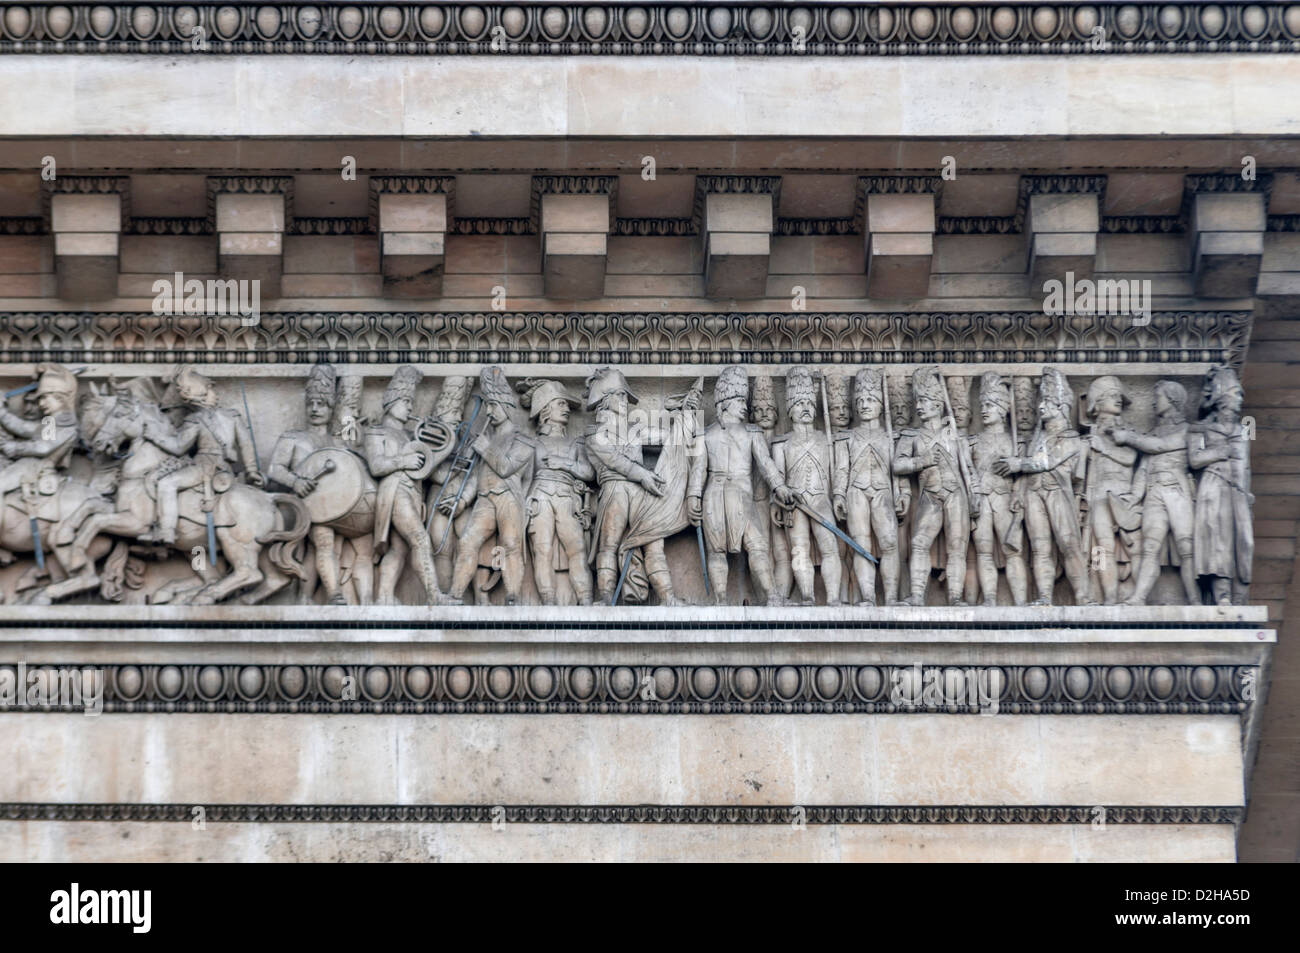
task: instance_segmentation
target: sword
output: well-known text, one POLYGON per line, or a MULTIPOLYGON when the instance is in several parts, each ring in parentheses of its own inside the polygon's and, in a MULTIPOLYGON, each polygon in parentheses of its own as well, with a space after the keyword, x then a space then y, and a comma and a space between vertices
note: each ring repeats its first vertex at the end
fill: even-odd
POLYGON ((706 595, 710 594, 710 590, 708 576, 708 571, 703 534, 702 529, 702 525, 696 525, 696 532, 700 558, 704 576, 704 582, 706 595))
POLYGON ((793 506, 803 512, 811 519, 833 533, 857 553, 874 564, 878 564, 878 559, 871 554, 840 529, 833 523, 827 520, 802 501, 796 498, 793 506))
POLYGON ((45 568, 45 557, 39 528, 38 521, 35 517, 30 517, 29 522, 33 539, 36 562, 39 569, 43 571, 45 568))
POLYGON ((623 585, 630 567, 630 561, 632 556, 633 550, 629 549, 625 557, 621 573, 615 590, 612 597, 610 605, 612 606, 616 605, 620 596, 623 585))
POLYGON ((251 444, 254 456, 255 463, 260 471, 260 461, 255 438, 244 382, 241 380, 241 392, 243 399, 251 444))
POLYGON ((206 521, 208 546, 210 562, 213 567, 217 567, 217 546, 213 516, 211 512, 205 512, 206 521))

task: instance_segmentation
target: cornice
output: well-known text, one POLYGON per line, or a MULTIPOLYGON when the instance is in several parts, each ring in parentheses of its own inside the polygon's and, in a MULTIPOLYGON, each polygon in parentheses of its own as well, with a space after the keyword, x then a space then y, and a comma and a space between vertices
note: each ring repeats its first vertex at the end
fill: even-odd
POLYGON ((61 673, 94 672, 102 685, 104 713, 419 714, 423 715, 532 714, 759 715, 772 714, 1135 715, 1244 714, 1250 709, 1258 687, 1259 667, 1248 665, 823 665, 490 665, 267 665, 177 664, 48 665, 0 666, 0 713, 69 711, 82 704, 28 704, 57 697, 31 695, 33 685, 54 686, 61 673))
POLYGON ((263 312, 257 325, 245 327, 238 318, 209 315, 157 315, 145 312, 0 312, 0 364, 54 361, 71 363, 140 364, 176 362, 254 364, 337 362, 703 364, 825 362, 887 364, 932 363, 1240 363, 1249 344, 1250 311, 1156 311, 1142 327, 1122 316, 1047 315, 1039 311, 884 313, 824 312, 263 312))
POLYGON ((1103 825, 1120 824, 1238 824, 1244 819, 1244 808, 1229 806, 1144 806, 1076 805, 972 806, 967 805, 885 806, 874 805, 830 806, 772 805, 745 807, 730 805, 411 805, 177 804, 96 804, 11 802, 0 804, 0 820, 21 821, 192 822, 200 806, 206 823, 455 823, 482 824, 680 824, 739 825, 845 824, 866 825, 1035 824, 1103 825))
POLYGON ((1300 50, 1300 12, 1294 4, 1216 3, 1166 4, 887 4, 847 3, 834 6, 693 5, 656 3, 633 6, 519 4, 500 2, 469 4, 265 4, 204 2, 185 5, 28 4, 8 7, 0 23, 0 52, 28 53, 217 55, 242 54, 502 55, 877 56, 1063 54, 1081 55, 1294 52, 1300 50))

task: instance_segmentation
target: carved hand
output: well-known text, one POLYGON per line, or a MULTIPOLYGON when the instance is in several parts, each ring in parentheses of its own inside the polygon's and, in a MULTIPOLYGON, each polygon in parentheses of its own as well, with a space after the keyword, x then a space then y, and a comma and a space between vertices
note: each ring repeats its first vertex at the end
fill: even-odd
POLYGON ((910 494, 898 494, 895 499, 895 507, 896 513, 900 522, 906 517, 910 504, 910 494))
POLYGON ((847 506, 845 496, 836 496, 834 499, 834 514, 838 520, 847 522, 847 506))
POLYGON ((699 526, 702 521, 702 501, 700 497, 696 496, 691 496, 687 498, 687 514, 689 520, 692 525, 699 526))
POLYGON ((424 464, 424 457, 422 452, 416 451, 402 455, 401 460, 402 469, 409 470, 419 469, 424 464))
POLYGON ((1022 465, 1020 459, 1015 457, 1003 457, 993 461, 991 467, 994 473, 1000 476, 1007 476, 1019 473, 1022 465))
POLYGON ((787 508, 794 505, 797 498, 795 493, 787 485, 781 484, 773 488, 773 494, 780 503, 787 508))
POLYGON ((254 469, 246 473, 247 480, 252 485, 260 488, 266 486, 266 479, 259 470, 254 469))
POLYGON ((0 454, 7 457, 13 457, 17 455, 18 447, 18 443, 11 440, 7 440, 0 444, 0 454))
POLYGON ((640 485, 648 492, 656 496, 662 496, 666 485, 666 481, 661 475, 651 473, 641 479, 640 485))
POLYGON ((293 490, 296 495, 300 497, 305 497, 316 490, 316 482, 310 478, 300 477, 293 482, 293 490))

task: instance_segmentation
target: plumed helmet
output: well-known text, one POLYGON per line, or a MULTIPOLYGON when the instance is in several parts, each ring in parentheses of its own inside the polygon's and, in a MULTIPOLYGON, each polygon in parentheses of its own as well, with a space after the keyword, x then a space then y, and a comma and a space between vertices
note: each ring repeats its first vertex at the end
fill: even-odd
POLYGON ((503 370, 498 365, 484 368, 480 375, 480 389, 485 402, 497 403, 512 408, 518 407, 518 402, 503 370))
POLYGON ((1056 369, 1048 367, 1043 370, 1040 382, 1040 401, 1055 407, 1068 419, 1075 398, 1068 380, 1063 373, 1056 369))
POLYGON ((826 394, 828 407, 832 408, 839 407, 847 408, 851 407, 850 392, 850 379, 842 374, 825 374, 826 394))
POLYGON ((445 379, 434 406, 433 417, 445 423, 460 423, 463 418, 465 405, 473 386, 473 378, 462 376, 452 376, 445 379))
POLYGON ((855 399, 860 399, 865 395, 879 403, 883 403, 883 374, 879 369, 867 368, 857 372, 854 377, 854 393, 855 399))
POLYGON ((75 396, 77 389, 77 378, 71 371, 59 364, 43 363, 37 366, 36 370, 39 376, 38 385, 36 391, 37 395, 46 394, 56 394, 68 397, 75 396))
POLYGON ((740 366, 732 365, 723 369, 715 382, 714 395, 715 407, 737 398, 744 400, 748 399, 748 377, 746 371, 740 366))
POLYGON ((917 368, 913 374, 913 398, 918 403, 923 399, 934 401, 942 406, 946 404, 945 397, 945 389, 939 368, 935 366, 917 368))
POLYGON ((603 367, 594 371, 586 380, 585 405, 587 410, 596 409, 606 397, 619 392, 624 394, 629 404, 635 404, 639 402, 632 393, 622 372, 613 367, 603 367))
POLYGON ((205 376, 190 367, 181 367, 175 378, 176 391, 181 401, 186 403, 202 399, 212 387, 212 382, 205 376))
POLYGON ((571 406, 579 406, 580 401, 567 393, 562 384, 553 380, 529 378, 517 383, 516 388, 523 397, 529 409, 530 416, 535 418, 556 399, 563 399, 571 406))
POLYGON ((321 400, 330 405, 334 405, 336 398, 336 373, 333 367, 327 364, 315 364, 310 370, 305 387, 305 400, 321 400))
POLYGON ((787 372, 786 381, 786 402, 789 409, 802 402, 810 402, 816 407, 818 391, 811 372, 806 366, 794 366, 787 372))
POLYGON ((1086 396, 1087 413, 1091 417, 1097 413, 1097 406, 1105 396, 1116 393, 1120 396, 1122 405, 1128 405, 1131 401, 1118 377, 1108 375, 1096 378, 1089 385, 1086 396))
POLYGON ((979 394, 979 400, 981 404, 992 403, 997 406, 1002 414, 1006 414, 1010 407, 1010 388, 1004 379, 998 374, 994 372, 986 372, 980 377, 979 394))
POLYGON ((752 414, 756 414, 761 410, 773 410, 777 408, 773 377, 766 375, 754 377, 753 383, 750 409, 752 414))
POLYGON ((391 379, 384 392, 382 399, 382 406, 385 410, 393 404, 402 399, 414 401, 416 388, 422 379, 422 373, 412 365, 401 365, 395 370, 391 379))
POLYGON ((1240 384, 1235 371, 1226 365, 1216 365, 1209 370, 1203 382, 1200 405, 1200 415, 1204 417, 1214 412, 1225 394, 1234 389, 1240 389, 1240 384))

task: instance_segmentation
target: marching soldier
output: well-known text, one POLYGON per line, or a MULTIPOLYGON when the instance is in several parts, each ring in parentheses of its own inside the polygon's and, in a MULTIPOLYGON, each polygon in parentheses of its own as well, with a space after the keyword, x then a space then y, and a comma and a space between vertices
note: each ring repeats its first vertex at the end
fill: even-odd
POLYGON ((1080 533, 1075 482, 1087 450, 1087 443, 1069 424, 1070 409, 1074 402, 1074 395, 1064 375, 1052 368, 1044 368, 1040 386, 1039 423, 1029 443, 1026 456, 1005 456, 992 464, 993 472, 1001 476, 1024 473, 1026 522, 1032 553, 1032 564, 1037 596, 1031 605, 1051 605, 1056 571, 1053 543, 1060 549, 1068 577, 1078 605, 1091 605, 1088 575, 1080 533))
MULTIPOLYGON (((764 528, 768 537, 773 566, 775 589, 783 599, 788 598, 793 582, 788 540, 784 530, 785 511, 772 503, 770 487, 760 475, 754 474, 754 497, 761 514, 768 513, 764 528)), ((761 428, 770 450, 774 439, 779 416, 772 376, 763 375, 754 378, 750 408, 750 422, 761 428)))
POLYGON ((931 548, 942 531, 946 542, 946 579, 949 605, 962 605, 970 531, 970 513, 974 495, 965 475, 970 472, 969 447, 956 431, 954 423, 944 424, 945 385, 937 368, 919 368, 913 375, 914 400, 921 427, 902 430, 894 458, 893 473, 900 475, 917 474, 919 490, 911 540, 910 593, 904 604, 916 606, 924 605, 931 569, 931 548))
POLYGON ((217 407, 218 398, 211 380, 189 367, 185 367, 176 375, 175 384, 178 396, 185 405, 194 408, 174 434, 161 433, 147 426, 142 434, 145 438, 173 456, 184 457, 194 448, 193 461, 159 478, 157 485, 158 525, 142 539, 175 545, 179 517, 178 494, 183 489, 202 488, 204 496, 203 510, 211 513, 213 494, 224 492, 234 483, 233 463, 241 463, 248 483, 260 488, 266 484, 253 449, 250 429, 237 410, 217 407))
POLYGON ((1087 536, 1092 544, 1084 546, 1084 556, 1097 576, 1103 603, 1109 605, 1118 603, 1119 571, 1117 556, 1121 554, 1117 541, 1126 544, 1122 554, 1127 559, 1129 546, 1135 547, 1137 516, 1132 505, 1131 491, 1137 451, 1131 447, 1119 445, 1110 436, 1111 431, 1122 425, 1121 411, 1130 401, 1117 377, 1103 376, 1095 379, 1089 386, 1086 399, 1087 413, 1093 423, 1092 434, 1086 438, 1089 447, 1085 489, 1087 512, 1087 536))
POLYGON ((721 603, 727 598, 728 554, 746 551, 761 598, 773 605, 783 601, 775 590, 769 551, 753 496, 753 471, 756 466, 781 506, 790 507, 794 498, 771 458, 760 427, 745 423, 749 381, 743 367, 725 367, 715 385, 715 412, 718 418, 704 433, 704 451, 692 458, 687 489, 687 513, 692 524, 702 526, 707 551, 708 573, 715 600, 721 603))
MULTIPOLYGON (((788 491, 832 525, 836 517, 832 501, 834 459, 830 434, 818 434, 813 427, 817 404, 817 390, 809 370, 802 366, 791 368, 786 378, 786 396, 792 431, 773 440, 773 460, 778 477, 782 477, 788 491)), ((814 568, 811 551, 811 537, 816 540, 828 606, 840 605, 840 586, 842 569, 839 539, 823 525, 816 523, 801 509, 793 509, 786 515, 793 571, 803 604, 814 604, 814 568)))
POLYGON ((593 596, 591 574, 587 564, 586 529, 591 518, 586 509, 587 483, 595 479, 595 471, 587 457, 584 438, 569 438, 566 430, 571 408, 579 403, 556 381, 528 379, 517 385, 529 404, 530 416, 538 419, 533 482, 527 498, 528 534, 531 540, 535 583, 543 605, 557 605, 555 570, 561 557, 567 561, 570 582, 579 605, 591 605, 593 596))
POLYGON ((414 443, 406 428, 411 419, 415 390, 423 375, 414 366, 404 365, 397 368, 382 397, 383 417, 377 426, 367 428, 364 441, 365 455, 372 475, 380 481, 377 489, 374 538, 376 552, 382 554, 377 599, 384 605, 398 605, 395 589, 409 552, 414 552, 416 572, 424 586, 428 605, 443 604, 446 600, 438 585, 432 554, 432 544, 423 522, 423 505, 420 484, 427 472, 427 450, 414 443))
POLYGON ((1024 549, 1023 506, 1012 478, 994 472, 994 461, 1018 454, 1006 426, 1011 399, 1010 388, 1000 375, 989 371, 980 378, 979 402, 983 431, 968 438, 975 471, 979 474, 974 519, 974 537, 979 585, 984 606, 997 605, 998 555, 1005 564, 1008 585, 1015 605, 1024 605, 1027 600, 1027 567, 1024 549))
MULTIPOLYGON (((897 604, 899 594, 900 559, 898 546, 899 524, 910 503, 909 493, 892 472, 894 449, 889 430, 883 426, 883 374, 878 370, 864 369, 855 376, 854 387, 858 426, 836 435, 834 505, 835 516, 847 524, 850 534, 865 550, 878 550, 885 602, 889 605, 897 604)), ((854 568, 862 605, 874 606, 876 570, 872 562, 855 553, 854 568)))
POLYGON ((480 374, 480 386, 490 427, 471 444, 482 465, 476 467, 477 495, 464 530, 460 535, 449 594, 451 601, 459 605, 472 576, 479 568, 480 547, 495 533, 502 552, 501 578, 505 585, 505 605, 515 605, 520 597, 524 575, 523 535, 525 527, 525 488, 529 475, 524 469, 534 460, 535 442, 516 429, 511 414, 519 405, 500 367, 488 367, 480 374))

